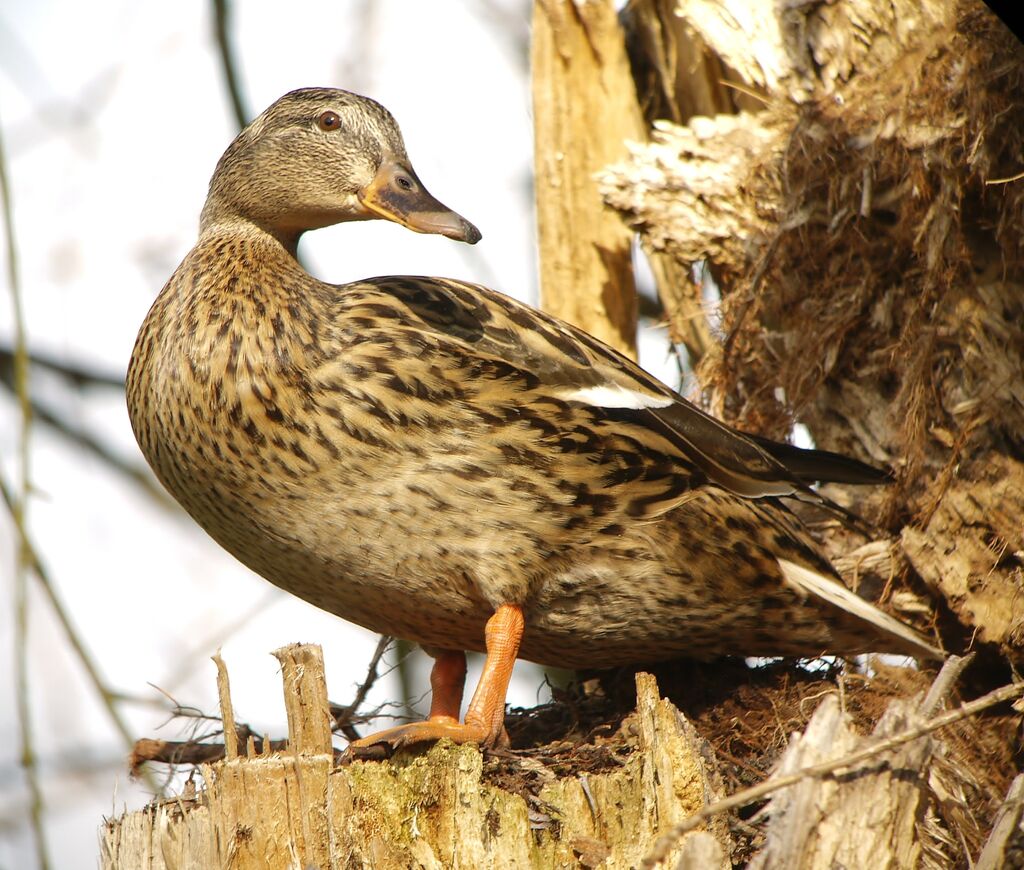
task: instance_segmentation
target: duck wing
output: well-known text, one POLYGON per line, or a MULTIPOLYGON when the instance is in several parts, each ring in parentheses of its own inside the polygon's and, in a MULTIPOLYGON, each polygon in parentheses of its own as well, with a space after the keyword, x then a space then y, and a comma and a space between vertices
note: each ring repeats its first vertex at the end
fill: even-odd
POLYGON ((889 480, 888 473, 854 459, 827 451, 804 449, 740 431, 710 416, 621 354, 576 327, 486 287, 447 279, 407 276, 371 279, 349 286, 359 294, 379 298, 367 301, 376 316, 386 316, 435 338, 448 347, 508 367, 507 377, 520 380, 519 403, 553 411, 565 405, 628 425, 630 432, 646 431, 675 462, 734 494, 749 498, 795 496, 848 513, 809 488, 812 482, 883 483, 889 480))

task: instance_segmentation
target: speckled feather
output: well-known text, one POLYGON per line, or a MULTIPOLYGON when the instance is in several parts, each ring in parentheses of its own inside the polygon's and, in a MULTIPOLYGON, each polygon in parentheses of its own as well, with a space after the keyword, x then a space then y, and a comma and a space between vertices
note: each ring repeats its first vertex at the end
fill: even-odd
MULTIPOLYGON (((624 358, 580 330, 484 287, 433 277, 387 277, 334 286, 312 278, 294 259, 295 241, 320 207, 308 185, 335 183, 305 172, 304 140, 312 140, 317 165, 324 159, 319 134, 310 133, 317 112, 354 96, 318 89, 241 134, 257 144, 277 123, 288 130, 288 153, 232 146, 217 168, 198 243, 165 286, 143 324, 129 370, 128 408, 141 448, 163 484, 213 538, 252 569, 291 593, 365 627, 442 649, 483 649, 483 625, 500 603, 520 604, 527 620, 520 657, 552 665, 596 667, 688 656, 846 653, 869 651, 933 652, 910 631, 864 603, 860 615, 813 592, 783 572, 779 559, 804 567, 839 588, 834 571, 777 496, 808 493, 809 474, 845 479, 842 459, 812 452, 808 470, 786 467, 786 448, 751 440, 708 417, 624 358), (284 159, 306 216, 296 223, 280 191, 272 214, 258 204, 260 174, 284 159)), ((390 115, 354 100, 354 148, 374 172, 383 152, 405 151, 390 115), (379 128, 377 152, 363 143, 379 128)), ((850 460, 850 475, 870 474, 850 460)))

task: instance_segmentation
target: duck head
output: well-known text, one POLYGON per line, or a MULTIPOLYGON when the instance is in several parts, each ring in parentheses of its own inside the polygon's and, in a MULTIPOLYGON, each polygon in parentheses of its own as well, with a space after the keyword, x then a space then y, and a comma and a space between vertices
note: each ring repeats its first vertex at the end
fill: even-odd
POLYGON ((339 89, 309 88, 293 91, 278 99, 236 137, 217 164, 201 219, 201 229, 227 221, 250 221, 278 238, 293 252, 302 232, 352 220, 387 219, 418 232, 439 234, 474 245, 482 236, 475 226, 434 198, 420 182, 408 158, 397 122, 383 106, 367 98, 339 89))

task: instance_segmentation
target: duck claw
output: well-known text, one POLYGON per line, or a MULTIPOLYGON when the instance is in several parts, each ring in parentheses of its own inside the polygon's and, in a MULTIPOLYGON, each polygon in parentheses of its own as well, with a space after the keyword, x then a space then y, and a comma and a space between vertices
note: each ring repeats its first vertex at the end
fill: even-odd
POLYGON ((446 738, 457 744, 474 743, 486 746, 501 742, 501 738, 504 734, 504 727, 499 735, 491 735, 485 727, 457 722, 448 717, 439 718, 410 723, 376 733, 352 742, 343 754, 341 760, 344 765, 355 760, 384 760, 393 756, 395 752, 417 743, 434 742, 446 738))

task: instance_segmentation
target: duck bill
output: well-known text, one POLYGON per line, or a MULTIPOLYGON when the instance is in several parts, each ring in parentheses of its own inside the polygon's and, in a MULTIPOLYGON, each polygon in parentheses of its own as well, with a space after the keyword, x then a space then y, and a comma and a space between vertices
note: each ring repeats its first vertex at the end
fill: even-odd
POLYGON ((435 199, 425 188, 411 169, 396 162, 385 161, 370 184, 359 194, 360 203, 374 215, 397 223, 416 232, 442 235, 452 239, 474 244, 481 239, 481 233, 474 225, 435 199))

